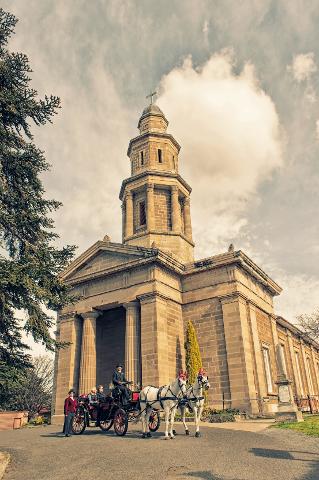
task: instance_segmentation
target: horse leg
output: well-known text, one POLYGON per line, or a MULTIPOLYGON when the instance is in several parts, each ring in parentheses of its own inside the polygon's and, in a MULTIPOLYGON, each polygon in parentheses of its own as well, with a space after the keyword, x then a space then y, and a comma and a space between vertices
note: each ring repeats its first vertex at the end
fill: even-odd
POLYGON ((196 428, 195 437, 200 437, 199 426, 199 421, 200 417, 199 413, 200 411, 197 406, 195 408, 194 406, 195 423, 196 428))
POLYGON ((146 436, 147 438, 151 438, 152 436, 152 435, 149 428, 150 417, 152 412, 152 408, 150 406, 147 411, 146 428, 146 433, 147 431, 146 436))
POLYGON ((200 422, 203 409, 203 405, 201 405, 198 407, 197 418, 197 423, 196 432, 195 436, 200 438, 201 434, 199 430, 199 426, 200 422))
POLYGON ((145 412, 144 412, 142 413, 141 413, 142 429, 142 438, 146 438, 145 423, 145 412))
POLYGON ((185 416, 186 409, 185 407, 181 407, 182 420, 183 426, 184 424, 185 434, 188 435, 189 435, 189 431, 188 427, 186 423, 185 416))
POLYGON ((170 412, 169 407, 165 406, 164 408, 165 416, 165 439, 169 439, 168 431, 169 427, 169 418, 170 412))
POLYGON ((170 412, 170 438, 173 439, 174 439, 174 435, 173 430, 175 418, 176 411, 176 407, 173 407, 170 412))

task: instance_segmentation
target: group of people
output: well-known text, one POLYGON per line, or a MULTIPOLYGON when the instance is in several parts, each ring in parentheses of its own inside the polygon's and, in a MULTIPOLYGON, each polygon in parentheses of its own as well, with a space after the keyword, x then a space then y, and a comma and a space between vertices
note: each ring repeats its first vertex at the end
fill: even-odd
MULTIPOLYGON (((64 437, 70 437, 72 433, 72 422, 76 412, 77 405, 77 401, 75 397, 75 392, 72 388, 68 393, 68 397, 65 399, 64 406, 64 414, 65 418, 64 422, 63 433, 64 437)), ((122 399, 124 405, 128 403, 130 399, 130 394, 126 384, 131 383, 126 380, 122 365, 118 364, 115 369, 112 376, 112 384, 119 389, 122 399)), ((97 409, 97 417, 96 426, 99 426, 101 413, 100 406, 100 402, 103 402, 105 398, 104 389, 103 385, 99 385, 97 388, 93 387, 88 395, 89 403, 92 405, 96 405, 97 409)))

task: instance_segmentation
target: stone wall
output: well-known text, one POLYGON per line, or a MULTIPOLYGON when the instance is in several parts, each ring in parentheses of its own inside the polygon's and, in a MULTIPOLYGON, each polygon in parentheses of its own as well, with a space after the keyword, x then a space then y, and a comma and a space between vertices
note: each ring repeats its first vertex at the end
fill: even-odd
POLYGON ((196 331, 201 353, 203 365, 207 370, 211 387, 208 394, 208 403, 215 408, 222 408, 223 404, 223 394, 226 408, 230 403, 230 390, 228 374, 227 357, 223 324, 223 317, 221 305, 218 299, 208 299, 201 301, 195 301, 189 304, 183 305, 183 312, 184 328, 186 332, 188 320, 192 321, 196 331))
POLYGON ((167 310, 166 308, 167 319, 168 363, 168 369, 169 381, 171 381, 177 377, 180 369, 184 367, 185 363, 184 356, 184 337, 182 313, 181 305, 173 301, 167 300, 167 310))
POLYGON ((166 232, 172 230, 171 207, 171 194, 170 190, 160 189, 155 188, 154 191, 154 201, 155 223, 155 229, 158 233, 163 231, 166 232))

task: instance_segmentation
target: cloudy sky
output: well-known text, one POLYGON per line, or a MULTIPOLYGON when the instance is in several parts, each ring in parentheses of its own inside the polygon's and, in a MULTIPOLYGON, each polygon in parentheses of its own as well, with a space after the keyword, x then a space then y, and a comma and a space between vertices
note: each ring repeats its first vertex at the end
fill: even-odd
POLYGON ((180 172, 192 186, 192 217, 197 259, 226 251, 231 242, 250 256, 283 288, 283 294, 276 301, 276 311, 292 322, 298 313, 313 311, 319 304, 319 230, 318 226, 319 184, 318 156, 319 152, 319 43, 318 35, 319 5, 317 0, 134 0, 3 0, 2 5, 20 19, 9 48, 27 53, 33 70, 32 83, 41 95, 52 93, 61 97, 62 108, 52 125, 34 131, 38 145, 44 149, 53 169, 44 178, 47 195, 62 201, 64 205, 54 218, 62 243, 77 244, 79 254, 107 233, 114 242, 121 240, 121 212, 118 194, 122 179, 129 176, 129 161, 126 154, 129 139, 137 134, 137 120, 148 101, 144 98, 154 87, 159 93, 157 101, 169 120, 169 130, 181 144, 180 172))

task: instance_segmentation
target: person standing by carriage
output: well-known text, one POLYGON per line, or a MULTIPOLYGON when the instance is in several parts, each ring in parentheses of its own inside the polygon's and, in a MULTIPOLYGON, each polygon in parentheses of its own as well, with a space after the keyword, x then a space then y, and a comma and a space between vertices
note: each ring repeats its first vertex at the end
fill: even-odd
POLYGON ((103 385, 99 385, 97 388, 96 394, 96 398, 98 403, 97 408, 97 413, 96 426, 100 426, 101 412, 101 402, 104 402, 105 400, 105 396, 104 389, 103 385))
POLYGON ((127 405, 130 399, 130 395, 127 387, 125 386, 129 383, 125 377, 123 370, 123 366, 120 364, 118 364, 113 374, 112 379, 113 384, 120 390, 122 398, 123 404, 123 405, 127 405))
POLYGON ((65 437, 70 437, 71 433, 71 428, 73 419, 76 412, 77 405, 77 401, 74 397, 76 392, 72 389, 68 392, 68 396, 65 400, 64 405, 64 411, 65 419, 64 423, 63 432, 65 437))

